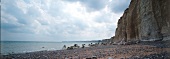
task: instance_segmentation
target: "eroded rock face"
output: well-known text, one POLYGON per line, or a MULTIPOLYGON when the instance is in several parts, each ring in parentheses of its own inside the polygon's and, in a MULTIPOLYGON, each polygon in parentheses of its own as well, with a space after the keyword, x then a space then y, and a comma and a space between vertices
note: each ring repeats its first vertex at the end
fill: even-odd
POLYGON ((119 19, 118 24, 115 35, 114 39, 111 41, 116 42, 122 42, 135 41, 144 40, 151 41, 166 40, 170 40, 170 0, 131 0, 131 2, 129 6, 124 12, 123 16, 119 19))

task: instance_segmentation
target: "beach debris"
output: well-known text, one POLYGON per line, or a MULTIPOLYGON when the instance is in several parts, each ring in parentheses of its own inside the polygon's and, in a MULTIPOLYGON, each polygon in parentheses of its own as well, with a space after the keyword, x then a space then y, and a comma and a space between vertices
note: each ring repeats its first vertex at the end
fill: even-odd
POLYGON ((73 49, 79 48, 81 47, 77 45, 79 44, 73 44, 75 45, 71 47, 73 47, 73 49))
POLYGON ((65 50, 66 49, 66 45, 64 45, 62 49, 63 50, 65 50))
POLYGON ((85 58, 88 59, 93 59, 91 58, 85 58))
POLYGON ((97 59, 97 57, 96 56, 92 56, 92 59, 97 59))
POLYGON ((74 49, 71 47, 67 47, 67 51, 68 50, 74 49))
POLYGON ((97 57, 95 56, 90 57, 92 58, 85 58, 88 59, 97 59, 97 57))
POLYGON ((66 57, 65 59, 70 59, 66 57))
POLYGON ((82 48, 85 48, 85 44, 82 44, 82 48))
POLYGON ((111 57, 107 58, 110 59, 114 59, 111 57))
POLYGON ((71 46, 67 48, 67 50, 80 48, 81 47, 77 45, 79 44, 74 44, 74 46, 71 46))
POLYGON ((87 46, 92 47, 98 45, 96 44, 91 43, 87 46))

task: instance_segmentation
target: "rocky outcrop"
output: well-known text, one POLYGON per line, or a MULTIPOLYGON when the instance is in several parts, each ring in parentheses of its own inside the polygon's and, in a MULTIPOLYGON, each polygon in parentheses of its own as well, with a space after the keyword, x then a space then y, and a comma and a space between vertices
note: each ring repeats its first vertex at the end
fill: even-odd
POLYGON ((137 41, 142 40, 151 41, 166 40, 170 40, 170 4, 170 0, 131 0, 131 2, 129 6, 124 12, 124 13, 120 19, 119 18, 118 24, 116 30, 114 39, 112 39, 112 42, 120 42, 137 41))

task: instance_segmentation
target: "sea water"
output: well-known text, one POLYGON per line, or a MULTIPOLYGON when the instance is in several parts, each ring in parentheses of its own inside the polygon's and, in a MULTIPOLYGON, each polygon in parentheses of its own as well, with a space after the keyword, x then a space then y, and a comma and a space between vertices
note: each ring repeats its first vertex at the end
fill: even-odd
POLYGON ((53 50, 61 50, 65 44, 67 46, 65 47, 73 46, 75 44, 79 44, 77 45, 82 46, 82 44, 85 44, 85 47, 88 47, 88 44, 92 43, 96 43, 94 42, 46 42, 32 41, 1 41, 1 54, 4 55, 10 54, 13 53, 21 53, 32 52, 37 51, 48 50, 46 51, 53 50))

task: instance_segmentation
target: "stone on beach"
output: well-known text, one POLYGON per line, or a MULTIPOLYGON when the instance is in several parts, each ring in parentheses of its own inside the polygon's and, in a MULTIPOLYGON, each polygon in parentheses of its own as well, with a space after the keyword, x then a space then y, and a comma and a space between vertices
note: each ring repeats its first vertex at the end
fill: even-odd
MULTIPOLYGON (((142 42, 138 44, 128 45, 104 45, 93 47, 80 48, 69 50, 65 50, 49 51, 44 51, 34 52, 19 54, 14 54, 3 56, 3 58, 2 59, 12 58, 17 59, 38 59, 42 58, 47 59, 45 58, 54 59, 71 59, 69 58, 76 59, 82 59, 86 58, 85 59, 89 58, 93 59, 91 58, 104 59, 112 59, 110 58, 114 59, 127 58, 133 59, 134 58, 158 58, 160 57, 168 59, 167 54, 168 53, 163 53, 169 50, 169 48, 168 47, 166 48, 159 48, 164 44, 162 44, 159 42, 154 44, 154 46, 152 45, 143 45, 143 42, 142 42), (135 57, 138 56, 140 57, 135 57), (156 55, 157 54, 159 55, 156 55), (20 57, 17 57, 18 56, 20 57)), ((153 42, 149 42, 146 44, 153 44, 153 42)), ((164 47, 169 46, 167 45, 164 47)))
POLYGON ((114 59, 111 57, 107 58, 110 59, 114 59))

